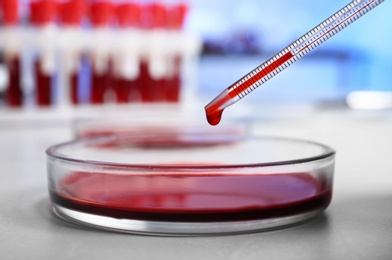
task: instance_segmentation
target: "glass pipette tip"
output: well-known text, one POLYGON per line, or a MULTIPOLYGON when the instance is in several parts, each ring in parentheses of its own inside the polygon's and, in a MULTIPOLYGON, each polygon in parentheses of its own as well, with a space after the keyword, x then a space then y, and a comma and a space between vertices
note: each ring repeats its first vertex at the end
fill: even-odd
POLYGON ((354 0, 291 44, 264 63, 260 65, 230 86, 222 92, 208 104, 205 108, 207 119, 211 125, 215 125, 219 124, 224 109, 238 101, 260 86, 295 62, 303 57, 311 51, 358 19, 369 11, 383 2, 385 0, 354 0))

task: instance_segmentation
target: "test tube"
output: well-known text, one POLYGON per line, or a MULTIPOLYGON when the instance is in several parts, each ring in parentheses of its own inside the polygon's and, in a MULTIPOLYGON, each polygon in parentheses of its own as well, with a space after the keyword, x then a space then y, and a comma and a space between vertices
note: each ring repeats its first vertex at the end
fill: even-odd
POLYGON ((3 13, 3 17, 4 27, 2 35, 3 45, 3 51, 5 62, 8 72, 8 78, 5 95, 6 101, 6 105, 10 107, 21 107, 23 102, 23 92, 21 88, 21 43, 22 45, 21 33, 18 27, 19 17, 19 1, 11 0, 3 0, 0 2, 3 13))
POLYGON ((54 23, 57 10, 57 6, 54 0, 40 0, 30 2, 30 15, 31 23, 35 26, 36 30, 32 38, 35 42, 37 47, 38 57, 34 64, 36 93, 36 104, 39 106, 49 106, 53 104, 53 90, 52 83, 54 86, 54 75, 56 67, 55 50, 57 39, 57 31, 54 23))
POLYGON ((119 103, 138 102, 141 98, 141 90, 137 80, 140 73, 141 47, 142 45, 140 41, 142 36, 140 32, 141 12, 141 8, 140 4, 127 2, 127 3, 118 4, 116 8, 116 15, 119 28, 117 32, 117 45, 115 49, 114 67, 115 71, 115 89, 117 101, 119 103))
POLYGON ((168 15, 168 31, 171 49, 171 52, 168 58, 168 76, 166 84, 166 101, 171 102, 179 102, 180 93, 182 82, 181 83, 182 52, 183 46, 181 46, 181 42, 182 32, 183 27, 188 8, 185 3, 177 3, 169 8, 168 15))
POLYGON ((145 54, 144 59, 141 64, 140 83, 139 83, 142 87, 142 102, 158 102, 165 101, 167 69, 167 36, 166 32, 167 18, 167 9, 163 4, 157 3, 149 3, 144 6, 143 11, 144 18, 143 21, 143 27, 148 30, 147 41, 148 48, 145 54))
POLYGON ((68 0, 70 1, 63 2, 60 7, 60 19, 62 23, 61 34, 61 48, 63 65, 64 81, 65 92, 67 93, 67 98, 72 104, 76 105, 80 103, 79 90, 79 71, 81 64, 81 58, 83 46, 83 41, 81 25, 82 20, 86 12, 86 4, 85 0, 68 0))
POLYGON ((105 95, 111 85, 112 77, 111 44, 111 32, 109 26, 112 21, 113 9, 113 4, 108 1, 94 1, 90 7, 90 21, 93 27, 90 45, 90 51, 92 63, 91 83, 90 102, 93 104, 103 104, 105 100, 105 95))

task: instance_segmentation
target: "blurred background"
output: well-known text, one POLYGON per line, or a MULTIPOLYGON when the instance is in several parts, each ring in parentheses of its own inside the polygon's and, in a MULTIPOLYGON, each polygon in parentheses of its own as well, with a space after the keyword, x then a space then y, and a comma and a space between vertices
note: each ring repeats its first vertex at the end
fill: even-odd
MULTIPOLYGON (((195 103, 204 105, 229 85, 276 53, 348 3, 336 0, 322 1, 300 0, 295 1, 275 0, 264 1, 248 0, 240 1, 208 0, 170 1, 97 1, 78 0, 64 1, 42 0, 38 1, 21 0, 17 1, 1 0, 2 5, 0 47, 0 110, 8 111, 15 108, 55 107, 62 106, 74 107, 88 105, 169 103, 167 104, 195 103)), ((331 39, 249 96, 242 103, 252 107, 262 104, 311 104, 346 105, 346 97, 354 91, 379 91, 388 95, 392 88, 392 52, 390 47, 392 43, 392 20, 387 18, 392 11, 392 5, 384 3, 331 39)))

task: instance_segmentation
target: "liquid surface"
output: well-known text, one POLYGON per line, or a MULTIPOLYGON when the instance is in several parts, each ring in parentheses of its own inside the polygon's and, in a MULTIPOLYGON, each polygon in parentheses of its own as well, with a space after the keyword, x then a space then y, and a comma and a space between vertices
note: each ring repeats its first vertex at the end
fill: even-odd
POLYGON ((122 175, 80 172, 74 172, 60 181, 58 191, 50 191, 51 198, 54 203, 66 208, 87 213, 117 218, 121 218, 156 221, 204 222, 219 221, 234 221, 282 217, 326 208, 331 200, 331 186, 325 181, 315 179, 307 173, 290 174, 260 175, 169 174, 151 175, 122 175))

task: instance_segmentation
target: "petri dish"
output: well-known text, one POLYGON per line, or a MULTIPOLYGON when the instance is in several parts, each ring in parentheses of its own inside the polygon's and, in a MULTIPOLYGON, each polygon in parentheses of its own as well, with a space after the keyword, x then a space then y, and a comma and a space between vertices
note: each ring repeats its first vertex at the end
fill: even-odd
POLYGON ((83 138, 53 146, 47 149, 48 189, 54 212, 60 217, 73 223, 117 231, 152 235, 181 236, 214 235, 253 232, 279 228, 301 223, 322 213, 329 205, 332 197, 335 153, 333 149, 325 145, 311 141, 288 138, 273 137, 250 134, 177 131, 172 133, 136 133, 128 135, 111 135, 83 138))

